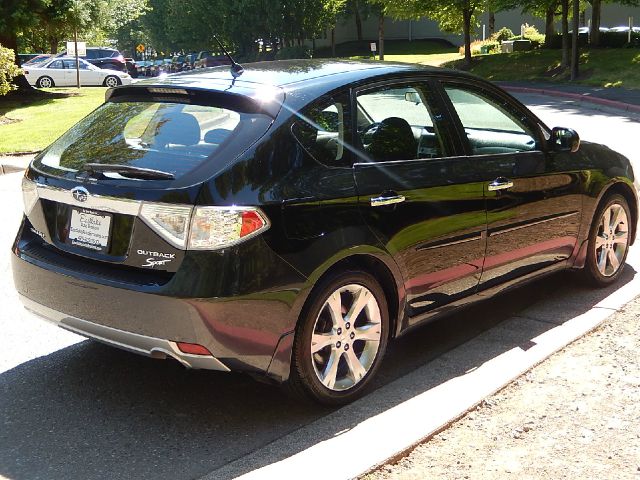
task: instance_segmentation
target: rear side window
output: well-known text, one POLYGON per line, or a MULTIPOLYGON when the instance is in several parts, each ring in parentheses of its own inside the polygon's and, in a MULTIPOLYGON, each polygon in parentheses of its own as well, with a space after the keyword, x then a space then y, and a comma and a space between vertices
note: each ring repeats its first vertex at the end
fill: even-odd
POLYGON ((340 166, 344 164, 345 158, 345 141, 348 137, 346 133, 349 124, 348 117, 348 95, 337 99, 326 97, 310 107, 306 108, 298 117, 292 128, 292 133, 305 150, 318 161, 328 166, 340 166))
POLYGON ((457 87, 445 87, 446 92, 449 97, 464 128, 474 155, 510 153, 535 150, 539 148, 536 141, 536 134, 511 112, 501 105, 499 101, 485 94, 457 87))
POLYGON ((72 178, 87 163, 119 164, 160 170, 173 173, 177 180, 206 163, 230 162, 265 133, 272 121, 268 115, 261 113, 245 113, 222 107, 156 102, 107 102, 77 124, 53 144, 42 158, 34 162, 34 166, 50 173, 72 178))

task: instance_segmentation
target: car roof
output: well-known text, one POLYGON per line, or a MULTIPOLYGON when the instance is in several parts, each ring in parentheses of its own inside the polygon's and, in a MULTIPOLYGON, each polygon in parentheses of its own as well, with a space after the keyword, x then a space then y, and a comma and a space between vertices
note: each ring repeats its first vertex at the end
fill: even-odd
MULTIPOLYGON (((132 85, 115 87, 114 92, 108 96, 116 97, 130 94, 135 95, 135 90, 177 89, 236 95, 258 101, 265 98, 278 98, 289 106, 287 110, 291 111, 299 109, 320 96, 349 85, 355 85, 365 80, 372 82, 389 78, 409 78, 417 74, 429 74, 452 75, 469 78, 473 76, 462 72, 435 67, 401 63, 366 61, 342 61, 333 60, 286 60, 243 64, 244 71, 241 75, 233 77, 230 66, 226 65, 183 72, 141 81, 132 85), (281 91, 275 94, 276 89, 281 91)), ((279 107, 266 105, 263 101, 265 111, 275 115, 279 107)))
MULTIPOLYGON (((152 80, 153 84, 187 88, 205 88, 217 89, 216 85, 231 82, 242 84, 246 88, 262 86, 281 87, 287 87, 287 90, 304 89, 305 85, 315 83, 319 80, 335 83, 347 84, 372 77, 399 74, 454 71, 435 67, 401 63, 366 61, 312 60, 283 60, 243 64, 244 72, 238 77, 233 76, 230 68, 226 65, 190 71, 172 75, 160 80, 152 80)), ((461 75, 460 71, 455 73, 461 75)))

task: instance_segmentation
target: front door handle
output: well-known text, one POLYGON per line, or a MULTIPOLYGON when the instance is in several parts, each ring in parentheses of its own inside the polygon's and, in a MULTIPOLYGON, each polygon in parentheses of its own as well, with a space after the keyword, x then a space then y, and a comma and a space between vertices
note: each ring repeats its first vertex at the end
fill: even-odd
POLYGON ((407 198, 403 195, 394 195, 390 196, 383 196, 371 198, 370 201, 372 207, 384 206, 396 204, 404 202, 407 198))
POLYGON ((513 182, 507 178, 503 177, 498 177, 488 185, 488 191, 495 191, 508 189, 514 186, 513 182))

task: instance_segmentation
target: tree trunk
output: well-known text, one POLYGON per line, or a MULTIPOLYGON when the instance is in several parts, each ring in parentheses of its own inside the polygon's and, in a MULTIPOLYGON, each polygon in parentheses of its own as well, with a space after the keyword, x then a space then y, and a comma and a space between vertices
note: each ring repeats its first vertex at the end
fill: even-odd
POLYGON ((590 42, 592 46, 600 46, 600 33, 601 11, 602 7, 601 4, 601 0, 592 0, 592 13, 590 33, 590 42))
POLYGON ((385 20, 384 13, 381 12, 379 16, 378 28, 379 46, 379 60, 384 60, 384 22, 385 20))
POLYGON ((331 31, 331 45, 332 57, 336 57, 336 49, 335 32, 335 28, 332 28, 331 31))
POLYGON ((358 42, 363 40, 362 29, 362 21, 359 4, 359 0, 354 0, 354 12, 357 34, 357 38, 358 42))
POLYGON ((463 10, 463 24, 464 40, 465 62, 467 66, 471 66, 471 46, 470 48, 471 40, 470 34, 471 26, 471 20, 472 12, 470 8, 466 7, 463 10))
POLYGON ((572 30, 573 28, 572 37, 571 64, 571 81, 577 80, 579 73, 579 68, 578 64, 579 58, 578 42, 579 36, 578 34, 579 24, 580 9, 579 0, 573 0, 573 7, 572 30))
MULTIPOLYGON (((19 58, 17 54, 17 38, 15 34, 11 32, 7 34, 0 34, 0 43, 3 47, 8 48, 14 51, 15 55, 14 61, 19 67, 20 63, 19 58)), ((26 92, 27 91, 34 91, 34 89, 28 82, 24 75, 19 75, 10 82, 17 87, 18 91, 26 92)))
POLYGON ((545 38, 549 38, 555 35, 555 28, 554 24, 555 16, 555 12, 557 5, 555 2, 547 7, 546 11, 545 20, 545 38))
POLYGON ((489 35, 491 36, 495 31, 495 12, 491 11, 489 13, 489 35))
POLYGON ((569 66, 569 61, 570 53, 569 55, 570 45, 568 21, 569 5, 569 0, 561 0, 562 14, 562 48, 561 67, 566 68, 569 66))

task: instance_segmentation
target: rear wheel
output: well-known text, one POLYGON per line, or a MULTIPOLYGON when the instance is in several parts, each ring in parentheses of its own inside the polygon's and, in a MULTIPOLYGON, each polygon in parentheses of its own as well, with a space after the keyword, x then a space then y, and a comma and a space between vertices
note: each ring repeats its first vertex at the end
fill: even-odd
POLYGON ((39 88, 50 88, 55 86, 54 82, 52 78, 47 76, 42 76, 44 77, 41 77, 37 80, 36 85, 39 88))
POLYGON ((106 77, 104 81, 104 85, 107 87, 111 87, 112 88, 117 86, 121 84, 121 83, 120 79, 116 76, 112 75, 110 75, 106 77))
POLYGON ((621 195, 615 194, 606 198, 597 209, 590 231, 586 262, 583 272, 585 279, 594 286, 603 287, 611 284, 620 276, 625 263, 630 241, 630 228, 631 214, 626 200, 621 195))
POLYGON ((353 401, 361 394, 377 370, 385 353, 389 328, 387 303, 382 288, 372 276, 363 272, 344 272, 330 277, 322 281, 302 315, 295 336, 292 358, 291 374, 288 383, 290 390, 327 405, 339 405, 353 401))

